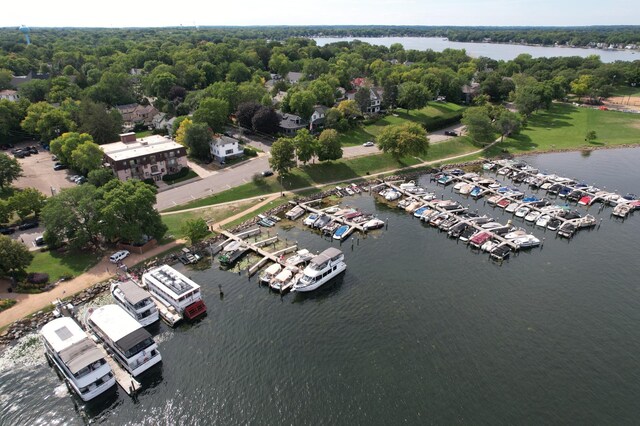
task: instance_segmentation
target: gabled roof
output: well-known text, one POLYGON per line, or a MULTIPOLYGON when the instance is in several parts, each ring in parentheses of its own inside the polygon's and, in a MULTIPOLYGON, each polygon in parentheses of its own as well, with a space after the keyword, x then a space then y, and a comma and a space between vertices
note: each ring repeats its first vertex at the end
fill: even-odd
POLYGON ((303 76, 303 73, 297 72, 288 72, 286 76, 286 80, 287 80, 290 82, 297 82, 301 80, 303 76))
POLYGON ((314 111, 315 111, 321 114, 326 114, 326 113, 329 109, 329 107, 322 105, 318 105, 314 106, 314 111))
POLYGON ((299 116, 294 114, 287 113, 277 112, 280 118, 280 127, 288 129, 298 129, 306 127, 306 121, 299 116))
POLYGON ((211 142, 212 145, 220 146, 221 145, 233 144, 237 144, 238 140, 234 138, 226 136, 227 135, 216 135, 211 142))

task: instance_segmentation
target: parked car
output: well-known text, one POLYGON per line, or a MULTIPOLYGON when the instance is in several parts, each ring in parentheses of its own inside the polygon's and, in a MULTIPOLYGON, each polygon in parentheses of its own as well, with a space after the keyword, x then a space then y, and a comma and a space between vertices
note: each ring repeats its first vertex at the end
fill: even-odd
POLYGON ((86 183, 88 180, 87 178, 83 176, 80 176, 74 180, 75 183, 79 185, 86 183))
POLYGON ((368 141, 362 144, 364 145, 362 146, 367 147, 373 147, 375 145, 373 141, 368 141))
POLYGON ((35 228, 39 226, 39 223, 36 221, 32 221, 34 222, 28 222, 20 224, 18 227, 19 230, 25 230, 35 228))
POLYGON ((131 254, 130 253, 130 252, 126 250, 121 250, 111 255, 109 259, 113 263, 117 263, 121 261, 131 254))
POLYGON ((38 154, 39 152, 39 150, 34 146, 30 146, 26 149, 32 154, 38 154))
POLYGON ((56 171, 61 170, 68 169, 68 166, 64 164, 60 163, 56 163, 53 168, 56 171))
POLYGON ((262 172, 262 176, 266 177, 271 176, 275 173, 272 172, 274 171, 268 170, 262 172))
POLYGON ((444 131, 444 135, 451 136, 458 136, 457 132, 453 131, 444 131))
POLYGON ((5 235, 9 235, 15 233, 15 228, 7 227, 4 227, 0 228, 0 234, 5 235))
POLYGON ((65 178, 70 181, 75 182, 76 179, 80 177, 80 175, 69 175, 65 178))
POLYGON ((45 242, 43 237, 42 235, 37 237, 36 237, 34 241, 36 245, 37 246, 41 246, 45 245, 45 242))

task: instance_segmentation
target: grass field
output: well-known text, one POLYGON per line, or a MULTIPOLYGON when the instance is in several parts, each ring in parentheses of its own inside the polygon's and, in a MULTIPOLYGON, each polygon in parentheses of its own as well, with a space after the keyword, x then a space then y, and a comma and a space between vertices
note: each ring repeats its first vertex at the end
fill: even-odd
POLYGON ((439 120, 457 115, 464 109, 460 105, 449 103, 440 103, 432 102, 426 107, 419 110, 412 110, 407 114, 406 110, 396 110, 394 115, 388 115, 372 124, 362 126, 342 134, 340 140, 343 146, 349 146, 360 145, 375 138, 378 134, 385 126, 392 125, 403 124, 407 122, 416 122, 425 125, 429 131, 437 130, 439 120))
POLYGON ((84 272, 99 262, 101 256, 95 253, 87 252, 74 252, 58 253, 54 251, 48 251, 44 252, 35 252, 33 260, 27 269, 27 272, 40 272, 49 273, 49 282, 54 282, 64 276, 71 277, 77 276, 84 272))
POLYGON ((169 227, 165 237, 175 239, 185 237, 181 230, 182 226, 186 221, 198 218, 202 218, 206 221, 210 221, 217 222, 245 210, 255 203, 252 201, 245 201, 223 206, 216 206, 195 211, 185 212, 177 214, 167 215, 161 216, 163 223, 169 227))
POLYGON ((560 149, 577 149, 593 147, 640 143, 640 115, 611 111, 603 111, 598 109, 578 107, 566 104, 554 104, 549 111, 542 111, 535 114, 530 118, 527 126, 521 133, 496 145, 488 151, 486 155, 497 155, 505 150, 511 153, 541 152, 560 149), (597 135, 597 139, 592 142, 585 141, 585 134, 593 129, 597 135))

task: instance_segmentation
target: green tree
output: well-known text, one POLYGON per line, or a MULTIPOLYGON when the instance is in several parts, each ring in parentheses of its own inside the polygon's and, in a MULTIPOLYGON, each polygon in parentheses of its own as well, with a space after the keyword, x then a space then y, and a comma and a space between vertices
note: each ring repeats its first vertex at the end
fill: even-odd
POLYGON ((592 89, 594 82, 594 77, 591 75, 581 75, 575 80, 570 83, 571 90, 575 95, 579 97, 579 100, 584 96, 590 93, 592 89))
POLYGON ((206 123, 194 123, 186 129, 184 141, 186 146, 188 147, 190 156, 202 160, 206 160, 210 158, 210 147, 209 143, 211 140, 213 135, 206 123))
POLYGON ((504 140, 504 136, 508 136, 519 133, 522 126, 523 120, 519 114, 505 109, 500 112, 494 123, 494 127, 501 135, 501 141, 504 140))
MULTIPOLYGON (((101 232, 105 239, 112 241, 120 240, 136 243, 142 241, 145 236, 161 239, 168 229, 162 221, 159 213, 154 207, 156 200, 156 191, 149 185, 134 178, 125 182, 113 179, 98 190, 102 195, 100 214, 101 221, 100 226, 101 232)), ((80 185, 83 187, 88 185, 80 185)))
POLYGON ((51 80, 50 88, 48 93, 46 97, 47 101, 51 103, 60 103, 68 98, 74 99, 78 99, 80 94, 80 90, 78 86, 70 81, 67 77, 61 76, 60 77, 56 77, 51 80))
POLYGON ((0 68, 0 90, 9 89, 11 88, 12 72, 9 70, 4 68, 0 68))
POLYGON ((16 131, 20 129, 20 121, 24 118, 24 114, 18 103, 10 101, 6 99, 0 99, 0 139, 8 138, 16 131))
POLYGON ((88 140, 87 141, 77 146, 71 153, 71 164, 74 169, 85 175, 91 171, 100 168, 103 162, 104 153, 97 144, 88 140))
POLYGON ((72 152, 79 146, 88 142, 93 142, 92 137, 88 134, 84 133, 80 134, 76 132, 68 132, 50 142, 50 150, 52 154, 56 155, 61 162, 69 165, 73 165, 72 152))
POLYGON ((193 121, 196 122, 205 123, 215 132, 222 132, 227 121, 229 112, 229 105, 226 101, 219 99, 209 98, 203 100, 198 108, 193 115, 193 121))
POLYGON ((295 158, 295 144, 292 138, 280 138, 272 144, 269 161, 271 169, 278 173, 280 175, 285 175, 289 173, 290 169, 296 165, 295 158))
POLYGON ((299 91, 294 93, 290 96, 289 105, 291 111, 297 114, 305 120, 309 120, 313 112, 313 108, 316 103, 316 99, 313 93, 309 91, 299 91))
POLYGON ((151 87, 152 93, 157 96, 163 98, 167 98, 169 93, 170 89, 177 84, 177 77, 169 72, 161 72, 156 75, 152 76, 151 87))
POLYGON ((244 63, 240 62, 232 62, 229 66, 229 70, 225 79, 232 82, 239 83, 247 81, 251 78, 251 71, 244 63))
POLYGON ((87 174, 88 179, 88 183, 98 188, 103 186, 111 180, 115 179, 113 172, 110 168, 100 168, 93 170, 89 171, 88 176, 87 174))
POLYGON ((23 220, 28 216, 32 214, 38 216, 45 204, 46 197, 41 192, 34 188, 26 188, 16 192, 9 198, 9 203, 13 211, 18 215, 21 220, 23 220))
POLYGON ((80 121, 79 132, 83 133, 87 133, 91 135, 96 143, 101 144, 113 142, 117 140, 122 128, 122 117, 117 109, 113 108, 108 112, 105 104, 96 103, 88 99, 81 101, 80 108, 79 119, 80 121))
POLYGON ((585 141, 591 143, 597 139, 597 134, 595 130, 591 130, 587 132, 585 136, 585 141))
POLYGON ((45 102, 41 102, 30 105, 27 109, 27 113, 25 118, 21 124, 22 128, 27 132, 34 135, 39 135, 41 139, 48 142, 55 138, 59 135, 75 129, 76 125, 71 119, 69 113, 61 109, 57 109, 45 102))
POLYGON ((186 220, 181 229, 182 234, 189 240, 190 244, 194 244, 199 241, 200 241, 210 233, 208 226, 206 222, 203 218, 197 218, 190 220, 186 220))
POLYGON ((49 92, 49 85, 48 81, 44 80, 37 79, 33 79, 20 85, 18 90, 21 97, 27 99, 33 103, 45 101, 49 92))
POLYGON ((14 213, 13 209, 11 205, 8 200, 0 199, 0 224, 4 224, 8 223, 11 219, 14 213))
POLYGON ((405 82, 398 86, 398 101, 399 105, 405 108, 408 112, 413 109, 420 109, 427 105, 428 101, 434 97, 425 86, 419 83, 411 82, 405 82))
POLYGON ((57 247, 66 242, 74 249, 80 249, 92 247, 97 248, 100 244, 101 239, 100 234, 101 221, 100 208, 100 197, 95 187, 89 184, 74 187, 61 190, 57 195, 50 197, 42 210, 41 217, 45 225, 44 239, 49 247, 57 247))
POLYGON ((468 133, 476 143, 485 144, 492 142, 495 138, 495 130, 493 126, 486 107, 470 107, 463 113, 463 117, 461 121, 467 128, 468 133))
POLYGON ((318 140, 318 146, 317 153, 319 161, 329 161, 342 159, 343 153, 337 130, 331 129, 325 129, 320 133, 318 140))
POLYGON ((337 105, 336 109, 341 112, 343 116, 347 119, 352 119, 361 116, 361 112, 356 102, 352 100, 344 100, 337 105))
POLYGON ((416 156, 426 154, 429 144, 426 132, 423 127, 416 123, 405 123, 407 124, 388 126, 383 128, 376 138, 378 147, 385 153, 389 153, 397 160, 408 155, 416 156))
POLYGON ((22 175, 22 168, 19 162, 14 158, 9 157, 8 154, 0 153, 0 193, 4 191, 8 187, 17 179, 22 175))
POLYGON ((270 70, 275 73, 279 74, 280 76, 284 76, 290 71, 291 65, 289 60, 285 54, 279 53, 274 53, 271 57, 268 64, 270 70))
POLYGON ((17 272, 24 272, 31 262, 33 258, 33 256, 25 245, 4 235, 0 235, 0 275, 5 276, 12 275, 17 272))
POLYGON ((362 113, 366 113, 368 109, 371 105, 371 95, 369 87, 361 86, 356 92, 354 96, 355 101, 359 108, 362 113))
POLYGON ((314 136, 310 134, 309 130, 305 129, 300 129, 294 138, 293 137, 296 151, 297 158, 305 164, 313 158, 316 153, 317 149, 317 141, 314 136))
POLYGON ((274 134, 279 131, 279 127, 280 119, 274 109, 270 107, 261 106, 255 113, 252 118, 251 123, 254 130, 258 132, 269 134, 274 134))

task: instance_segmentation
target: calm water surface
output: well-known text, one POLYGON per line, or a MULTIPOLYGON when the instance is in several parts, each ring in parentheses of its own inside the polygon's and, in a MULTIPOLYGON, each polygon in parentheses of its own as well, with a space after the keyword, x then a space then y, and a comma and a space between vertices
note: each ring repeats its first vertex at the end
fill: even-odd
POLYGON ((424 50, 430 49, 439 52, 447 48, 460 50, 464 49, 471 57, 487 57, 497 60, 511 60, 524 53, 530 54, 533 58, 544 57, 563 57, 576 56, 585 57, 598 54, 603 62, 608 63, 616 61, 631 61, 640 60, 640 52, 624 50, 625 51, 579 48, 550 47, 540 46, 530 46, 511 44, 485 43, 456 42, 441 38, 433 37, 338 37, 334 38, 326 37, 324 38, 314 38, 318 46, 341 41, 348 41, 359 40, 374 45, 380 45, 388 47, 395 43, 401 43, 405 49, 424 50))
MULTIPOLYGON (((70 395, 44 360, 37 339, 27 339, 0 358, 0 423, 4 425, 81 424, 92 422, 107 424, 319 424, 324 425, 461 424, 636 424, 640 414, 640 266, 637 261, 640 214, 623 221, 610 218, 610 208, 600 211, 596 204, 589 212, 604 219, 600 229, 580 232, 570 243, 540 229, 533 232, 545 240, 543 248, 521 253, 501 265, 425 226, 412 217, 363 195, 344 200, 389 220, 389 229, 359 240, 351 250, 351 241, 342 245, 349 267, 344 275, 315 294, 278 296, 239 275, 214 269, 186 272, 201 285, 210 314, 200 323, 172 330, 162 325, 155 332, 164 359, 161 371, 147 378, 137 403, 120 392, 97 404, 84 405, 70 395), (217 284, 224 288, 224 299, 219 298, 217 284)), ((625 192, 640 192, 640 149, 596 151, 586 158, 579 153, 541 155, 526 159, 538 167, 625 192)), ((321 250, 333 243, 297 226, 279 234, 312 250, 321 250)), ((464 199, 464 203, 506 221, 507 217, 480 202, 464 199)), ((452 197, 451 188, 436 190, 452 197)))

